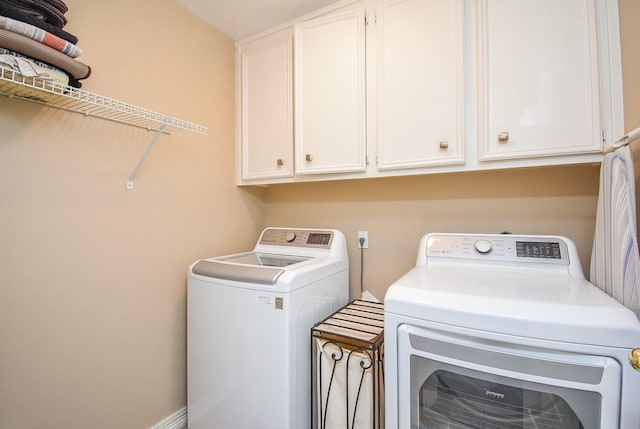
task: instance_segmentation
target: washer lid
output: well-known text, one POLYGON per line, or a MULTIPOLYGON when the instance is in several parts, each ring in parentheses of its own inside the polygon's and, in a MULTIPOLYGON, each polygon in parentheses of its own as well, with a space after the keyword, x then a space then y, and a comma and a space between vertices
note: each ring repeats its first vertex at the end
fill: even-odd
POLYGON ((220 279, 232 280, 241 282, 267 284, 275 284, 279 277, 285 272, 285 268, 312 258, 298 256, 270 254, 254 252, 247 252, 218 258, 206 260, 202 260, 193 265, 192 272, 198 275, 220 279))
POLYGON ((261 267, 284 267, 308 260, 310 257, 287 255, 253 252, 244 253, 217 258, 217 260, 226 262, 227 263, 231 263, 249 265, 261 267))

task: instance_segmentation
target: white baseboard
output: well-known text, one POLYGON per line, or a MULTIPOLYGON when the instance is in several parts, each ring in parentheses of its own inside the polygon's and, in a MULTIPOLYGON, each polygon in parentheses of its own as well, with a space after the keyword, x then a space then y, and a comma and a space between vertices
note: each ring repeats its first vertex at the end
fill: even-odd
POLYGON ((174 413, 164 419, 150 428, 151 429, 187 429, 187 408, 183 407, 174 413))

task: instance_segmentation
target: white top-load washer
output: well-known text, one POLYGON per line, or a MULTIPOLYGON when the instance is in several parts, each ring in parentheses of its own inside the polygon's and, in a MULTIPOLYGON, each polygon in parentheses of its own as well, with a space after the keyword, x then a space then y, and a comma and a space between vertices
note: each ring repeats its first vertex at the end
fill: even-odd
POLYGON ((344 234, 332 229, 268 228, 262 232, 253 251, 197 261, 188 268, 187 396, 189 429, 270 429, 297 429, 309 426, 311 420, 310 333, 313 325, 327 317, 347 303, 349 291, 348 259, 344 234))
POLYGON ((618 303, 584 278, 575 245, 567 238, 555 236, 536 236, 457 234, 428 234, 421 239, 415 267, 389 287, 385 299, 385 341, 386 429, 429 428, 523 427, 627 429, 640 427, 640 407, 636 404, 640 394, 640 373, 628 361, 632 349, 640 347, 640 323, 633 312, 618 303))

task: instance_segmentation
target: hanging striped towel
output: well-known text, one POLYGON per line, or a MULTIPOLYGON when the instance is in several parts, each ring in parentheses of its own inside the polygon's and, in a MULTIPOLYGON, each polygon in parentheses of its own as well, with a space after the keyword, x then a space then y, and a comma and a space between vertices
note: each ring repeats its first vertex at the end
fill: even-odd
POLYGON ((629 146, 624 146, 604 156, 600 174, 600 188, 596 219, 596 227, 591 262, 591 282, 631 310, 640 318, 640 263, 636 229, 635 196, 633 161, 629 146))

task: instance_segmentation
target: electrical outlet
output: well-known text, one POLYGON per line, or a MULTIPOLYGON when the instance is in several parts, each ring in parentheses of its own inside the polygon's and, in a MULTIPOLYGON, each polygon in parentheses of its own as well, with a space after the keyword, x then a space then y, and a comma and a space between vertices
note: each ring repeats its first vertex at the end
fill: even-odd
POLYGON ((365 249, 369 247, 368 231, 359 231, 357 232, 358 238, 358 248, 363 248, 365 249), (364 239, 364 240, 361 244, 362 239, 364 239))

